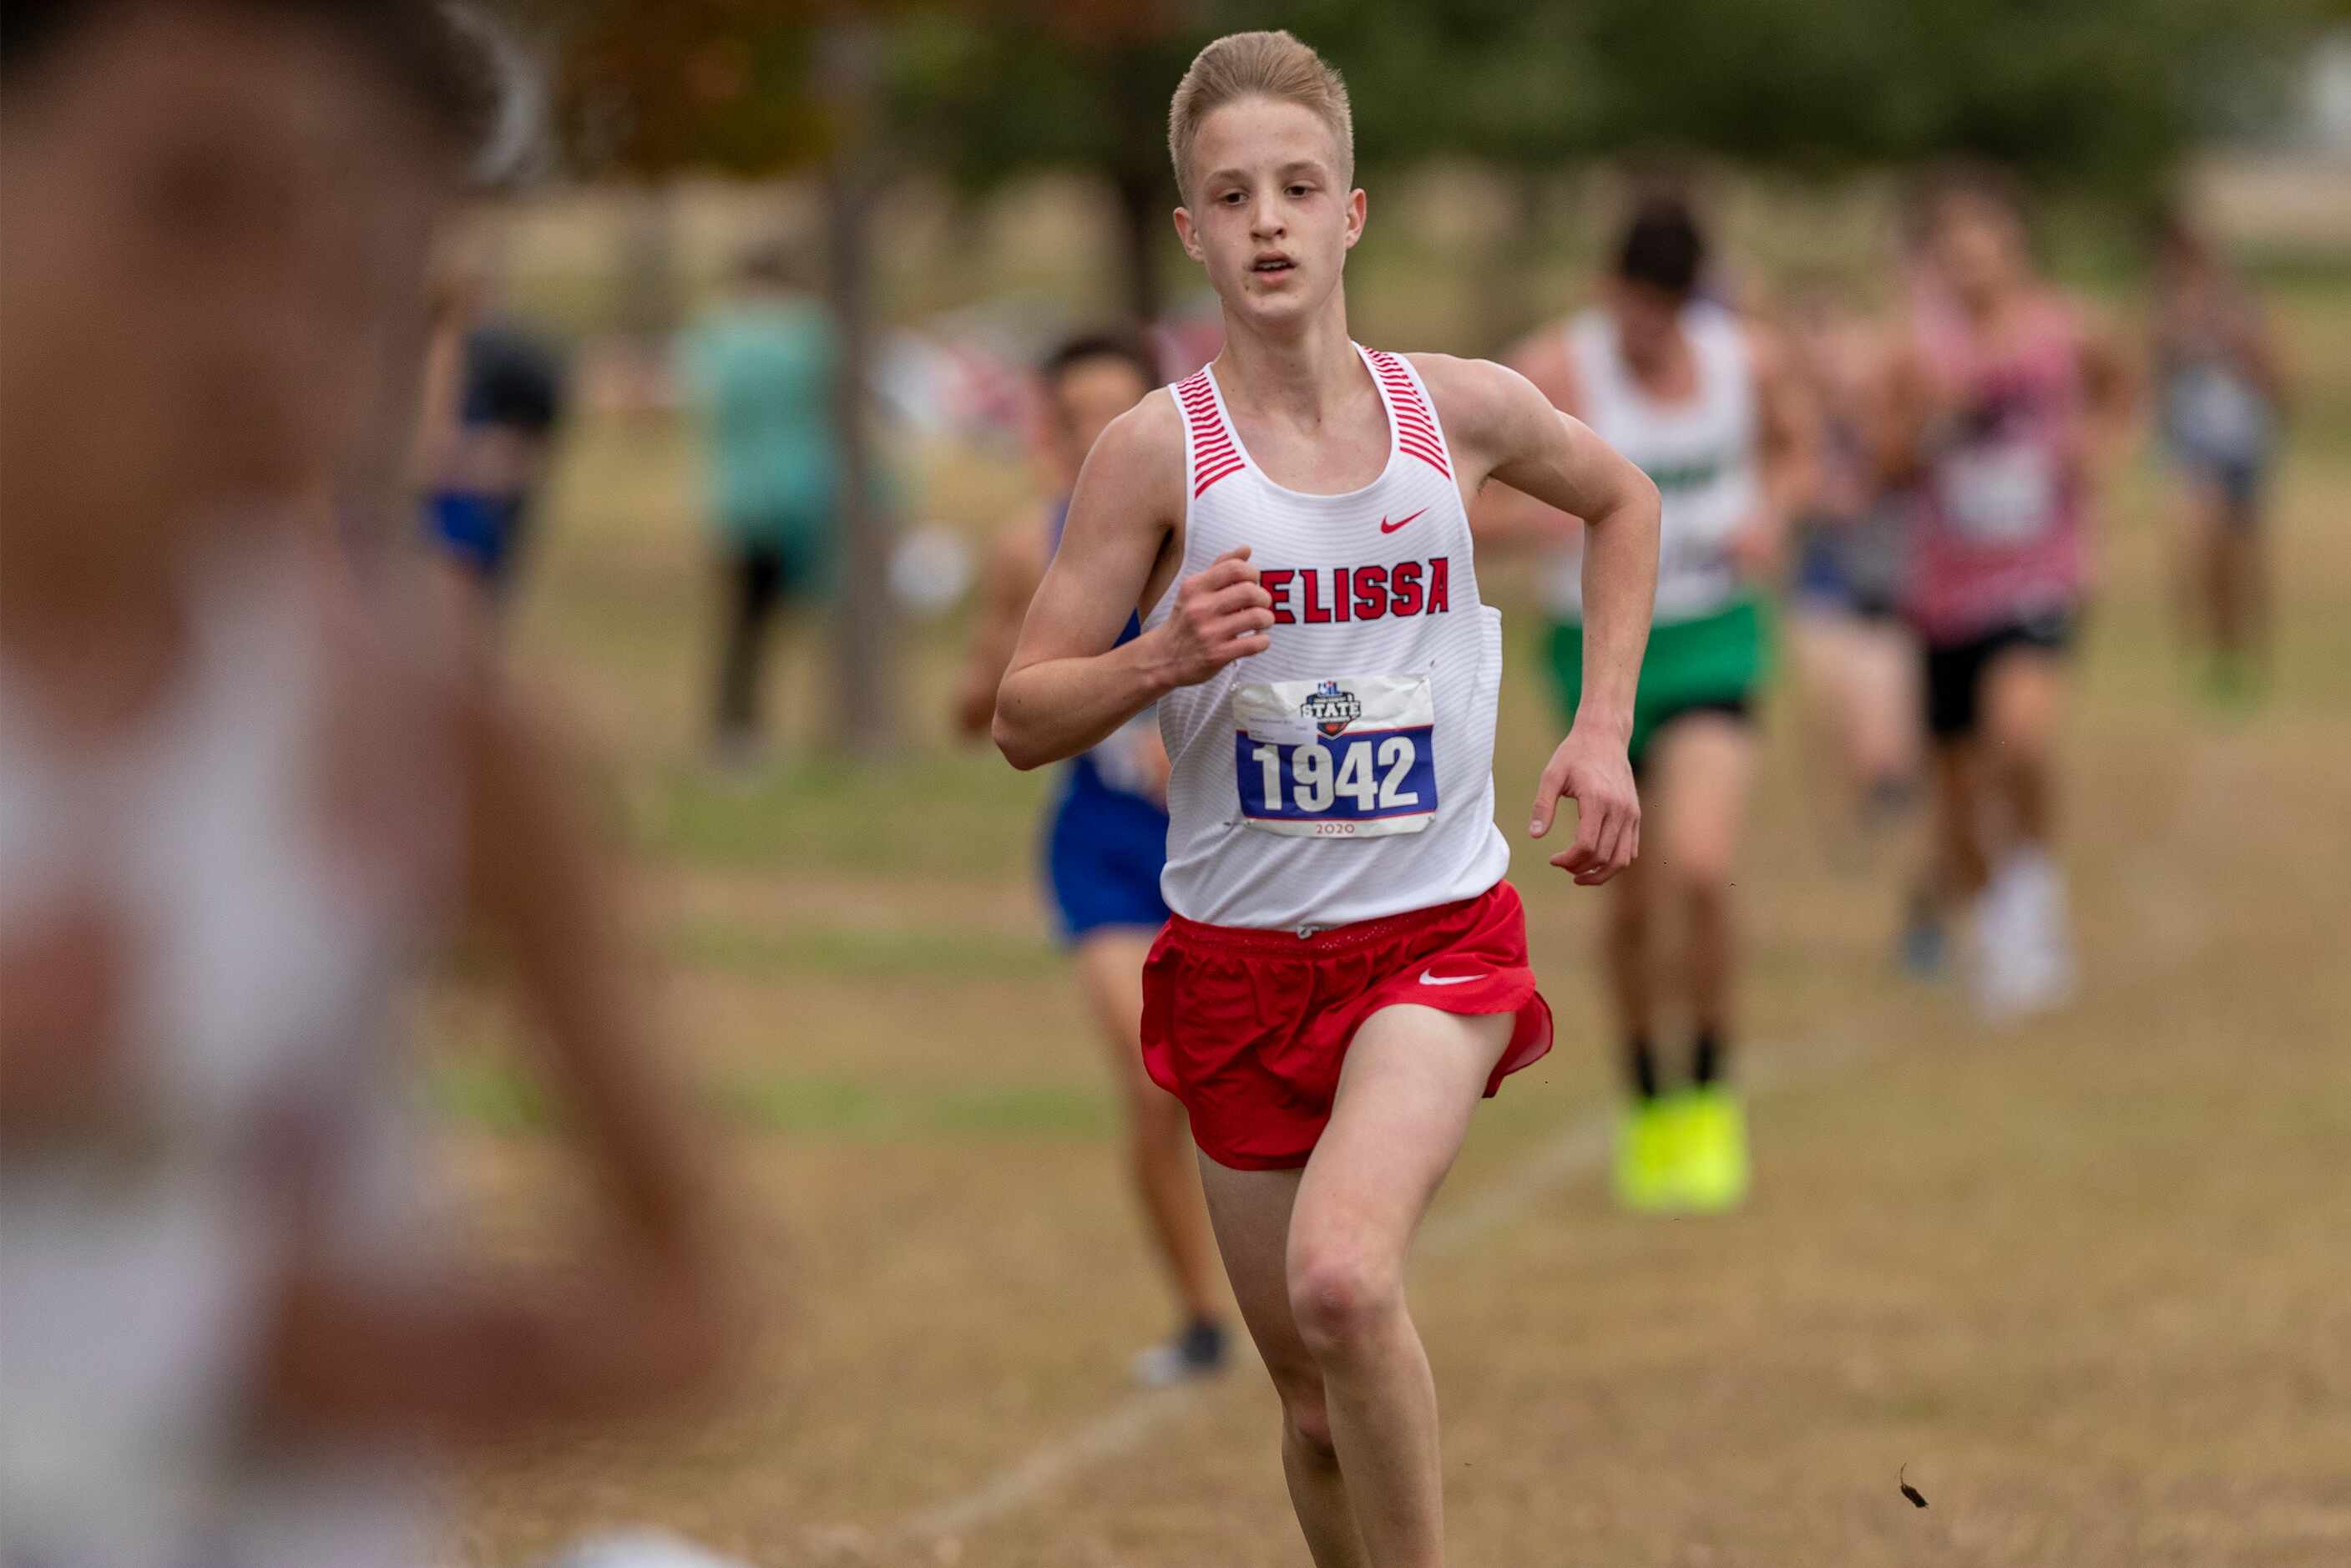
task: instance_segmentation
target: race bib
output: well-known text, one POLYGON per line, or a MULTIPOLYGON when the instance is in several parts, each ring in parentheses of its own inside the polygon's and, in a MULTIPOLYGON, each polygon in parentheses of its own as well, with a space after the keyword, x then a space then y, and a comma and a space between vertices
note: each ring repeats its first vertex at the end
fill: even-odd
POLYGON ((1374 675, 1241 685, 1234 689, 1236 779, 1243 820, 1252 829, 1291 836, 1355 838, 1420 832, 1427 827, 1438 807, 1433 741, 1435 712, 1426 675, 1374 675))
POLYGON ((1963 449, 1946 457, 1943 491, 1949 517, 1961 533, 1987 544, 2021 544, 2039 536, 2055 523, 2059 504, 2059 477, 2055 462, 2043 444, 2029 442, 2010 442, 1963 449))

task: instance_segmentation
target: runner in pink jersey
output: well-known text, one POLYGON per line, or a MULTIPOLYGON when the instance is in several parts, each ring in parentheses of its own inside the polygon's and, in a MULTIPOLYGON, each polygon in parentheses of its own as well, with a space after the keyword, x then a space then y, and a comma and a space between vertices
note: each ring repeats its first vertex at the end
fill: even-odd
POLYGON ((2018 204, 1997 175, 1971 170, 1943 180, 1923 207, 1929 286, 1909 344, 1898 354, 1879 446, 1890 476, 1915 479, 1923 497, 1905 606, 1924 643, 1928 728, 1934 744, 1939 887, 1944 900, 1970 900, 1979 1002, 1989 1017, 2013 1017, 2058 1004, 2072 987, 2063 883, 2053 856, 2053 746, 2063 716, 2065 663, 2088 581, 2087 519, 2099 462, 2128 417, 2130 399, 2119 356, 2084 309, 2035 274, 2018 204))

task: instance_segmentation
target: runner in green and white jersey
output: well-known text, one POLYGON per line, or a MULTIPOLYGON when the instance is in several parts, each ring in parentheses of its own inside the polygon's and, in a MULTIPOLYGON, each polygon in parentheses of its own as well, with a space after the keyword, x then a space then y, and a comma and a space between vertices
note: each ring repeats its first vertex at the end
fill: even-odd
MULTIPOLYGON (((1772 581, 1789 517, 1806 503, 1815 473, 1814 417, 1767 332, 1698 293, 1706 246, 1690 210, 1677 200, 1650 200, 1634 214, 1595 307, 1535 334, 1510 361, 1553 400, 1639 465, 1661 491, 1663 516, 1656 612, 1638 688, 1629 750, 1658 848, 1620 881, 1607 916, 1604 954, 1632 1092, 1615 1166, 1618 1193, 1631 1207, 1719 1210, 1738 1204, 1749 1184, 1744 1116, 1725 1079, 1733 1030, 1731 873, 1753 767, 1753 707, 1769 663, 1763 584, 1772 581), (1687 1030, 1687 1068, 1671 1074, 1657 1044, 1665 1027, 1687 1030)), ((1552 619, 1550 658, 1564 708, 1573 713, 1583 690, 1581 537, 1573 520, 1499 496, 1479 520, 1499 535, 1542 533, 1557 544, 1547 592, 1552 619)))

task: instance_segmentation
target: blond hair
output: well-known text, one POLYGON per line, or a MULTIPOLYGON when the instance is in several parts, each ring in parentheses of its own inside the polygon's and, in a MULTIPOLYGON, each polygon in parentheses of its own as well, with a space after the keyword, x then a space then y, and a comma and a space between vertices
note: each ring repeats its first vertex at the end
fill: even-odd
POLYGON ((1240 32, 1215 39, 1198 53, 1175 91, 1169 116, 1169 149, 1179 190, 1188 193, 1187 163, 1201 124, 1216 109, 1253 96, 1297 105, 1318 116, 1332 134, 1340 153, 1339 177, 1343 184, 1352 183, 1353 155, 1351 108, 1347 89, 1338 72, 1312 49, 1286 30, 1240 32))

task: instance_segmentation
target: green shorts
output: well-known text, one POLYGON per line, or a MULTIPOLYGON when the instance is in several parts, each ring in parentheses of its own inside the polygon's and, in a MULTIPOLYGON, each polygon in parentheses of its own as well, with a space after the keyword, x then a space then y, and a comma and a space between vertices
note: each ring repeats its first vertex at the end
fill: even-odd
MULTIPOLYGON (((1764 606, 1750 597, 1699 619, 1653 625, 1637 686, 1628 755, 1637 770, 1658 730, 1677 717, 1702 710, 1745 716, 1769 667, 1764 606)), ((1562 706, 1571 724, 1580 702, 1583 657, 1583 626, 1575 622, 1555 622, 1551 629, 1549 653, 1562 706)))

